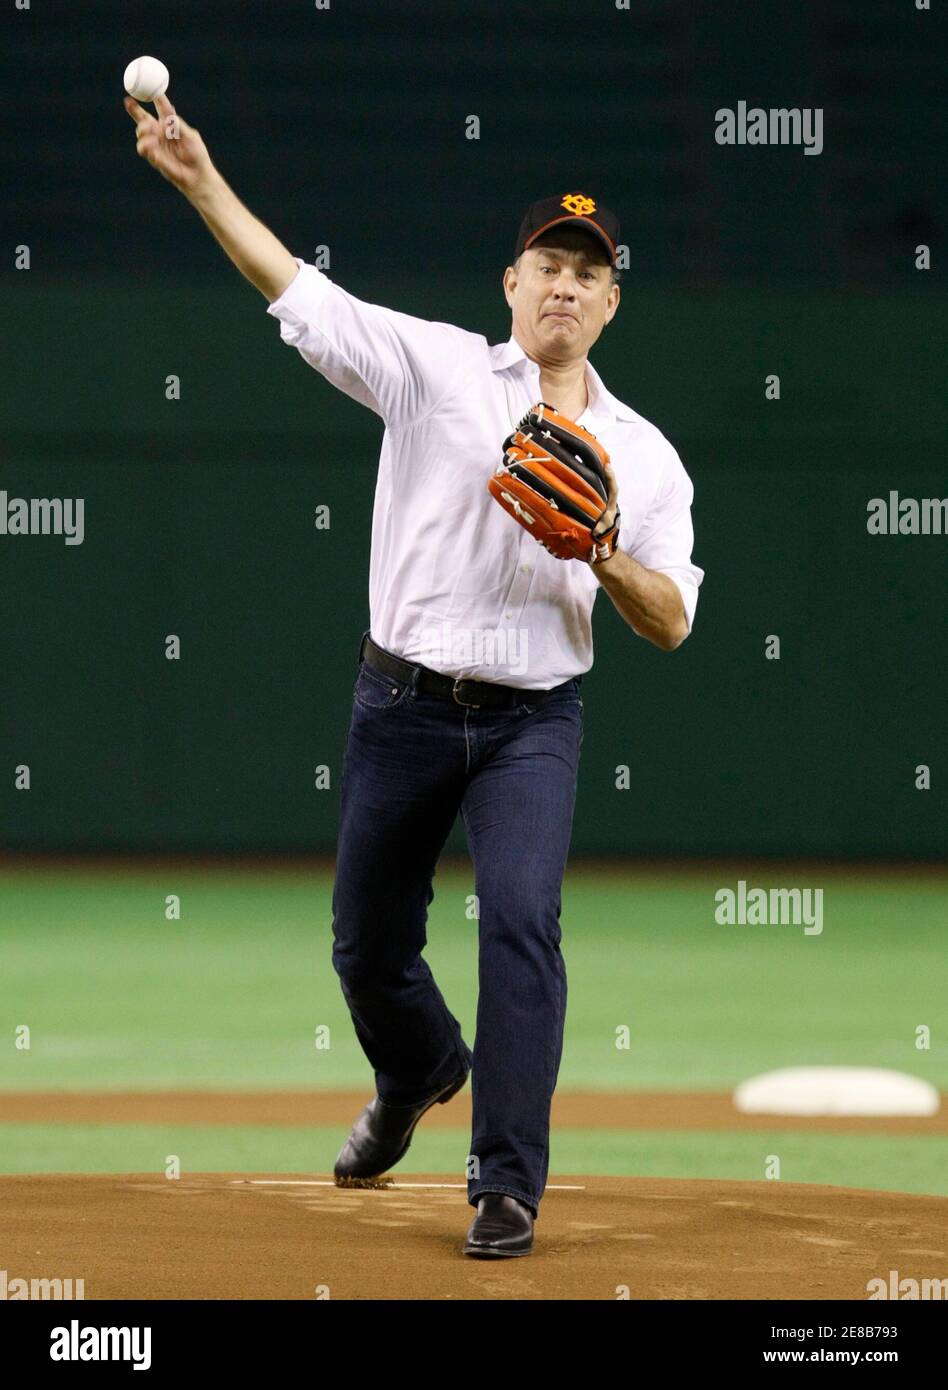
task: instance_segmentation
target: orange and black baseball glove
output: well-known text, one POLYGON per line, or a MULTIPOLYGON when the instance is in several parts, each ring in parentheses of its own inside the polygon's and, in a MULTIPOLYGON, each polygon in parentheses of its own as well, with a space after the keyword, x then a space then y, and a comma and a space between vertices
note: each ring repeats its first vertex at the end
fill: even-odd
POLYGON ((616 553, 620 520, 617 506, 613 523, 600 533, 600 524, 609 499, 608 454, 592 434, 542 401, 532 407, 504 442, 504 458, 487 483, 491 495, 554 556, 561 559, 578 559, 596 564, 616 553))

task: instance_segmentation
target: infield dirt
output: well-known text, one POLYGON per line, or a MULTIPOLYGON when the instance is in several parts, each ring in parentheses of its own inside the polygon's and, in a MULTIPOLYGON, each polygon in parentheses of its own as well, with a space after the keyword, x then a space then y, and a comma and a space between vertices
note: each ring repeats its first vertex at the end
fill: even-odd
POLYGON ((400 1174, 390 1187, 377 1190, 338 1190, 328 1176, 203 1174, 171 1180, 153 1174, 12 1176, 0 1179, 0 1235, 7 1278, 82 1278, 86 1299, 285 1299, 412 1300, 867 1299, 867 1281, 898 1271, 899 1278, 929 1279, 948 1273, 948 1199, 785 1183, 662 1180, 638 1178, 555 1176, 543 1200, 533 1255, 518 1260, 474 1261, 459 1252, 472 1212, 462 1185, 436 1175, 400 1174))

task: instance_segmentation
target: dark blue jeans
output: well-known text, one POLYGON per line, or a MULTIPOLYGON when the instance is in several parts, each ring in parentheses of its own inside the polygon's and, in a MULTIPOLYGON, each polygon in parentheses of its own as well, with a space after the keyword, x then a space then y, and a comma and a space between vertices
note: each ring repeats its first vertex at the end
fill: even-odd
POLYGON ((508 1193, 537 1211, 548 1176, 550 1107, 562 1053, 567 987, 560 942, 561 887, 570 843, 583 725, 579 677, 544 698, 503 709, 474 708, 416 691, 417 673, 408 681, 393 679, 362 662, 356 683, 343 767, 339 834, 333 902, 334 962, 362 1049, 373 1067, 379 1098, 393 1105, 416 1104, 465 1074, 472 1065, 473 1129, 468 1168, 468 1199, 473 1205, 484 1192, 508 1193), (469 1050, 422 954, 435 865, 460 810, 473 863, 479 914, 479 992, 474 1051, 469 1050))

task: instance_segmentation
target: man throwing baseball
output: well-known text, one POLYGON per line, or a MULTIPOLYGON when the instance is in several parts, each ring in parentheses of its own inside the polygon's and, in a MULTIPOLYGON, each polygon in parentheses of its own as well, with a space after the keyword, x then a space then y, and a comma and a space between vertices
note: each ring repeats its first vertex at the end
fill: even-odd
POLYGON ((550 1108, 561 1058, 567 987, 560 942, 561 887, 569 848, 583 728, 582 676, 592 665, 591 609, 601 587, 634 633, 669 652, 690 634, 703 572, 692 563, 692 485, 675 450, 657 429, 609 393, 587 355, 618 310, 617 218, 588 194, 572 191, 533 203, 525 215, 502 283, 513 326, 508 342, 491 346, 482 335, 361 301, 291 253, 243 205, 216 170, 200 137, 161 96, 154 117, 128 97, 139 153, 188 198, 239 271, 264 295, 285 341, 332 384, 377 414, 385 424, 376 488, 370 567, 370 629, 363 635, 344 758, 333 914, 333 959, 359 1040, 374 1071, 376 1090, 335 1162, 337 1182, 371 1184, 403 1158, 422 1114, 453 1096, 472 1073, 473 1128, 468 1167, 468 1201, 476 1210, 462 1251, 479 1258, 527 1255, 548 1173, 550 1108), (459 812, 474 864, 479 940, 479 996, 473 1053, 422 956, 436 864, 459 812))

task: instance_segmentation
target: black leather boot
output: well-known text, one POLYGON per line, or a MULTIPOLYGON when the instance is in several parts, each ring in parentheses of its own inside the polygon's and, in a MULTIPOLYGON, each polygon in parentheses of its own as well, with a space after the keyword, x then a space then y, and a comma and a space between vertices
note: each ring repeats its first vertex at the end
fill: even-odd
POLYGON ((518 1200, 506 1194, 486 1193, 478 1199, 477 1214, 468 1232, 462 1253, 477 1257, 507 1257, 525 1255, 532 1252, 534 1218, 531 1210, 518 1200))
POLYGON ((402 1159, 409 1148, 415 1127, 424 1114, 435 1104, 444 1104, 462 1088, 467 1078, 467 1074, 416 1106, 392 1106, 382 1102, 377 1095, 359 1115, 346 1142, 335 1161, 334 1175, 338 1185, 376 1178, 394 1166, 402 1159))

